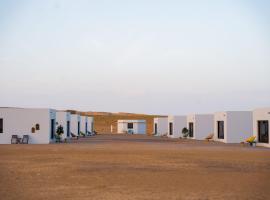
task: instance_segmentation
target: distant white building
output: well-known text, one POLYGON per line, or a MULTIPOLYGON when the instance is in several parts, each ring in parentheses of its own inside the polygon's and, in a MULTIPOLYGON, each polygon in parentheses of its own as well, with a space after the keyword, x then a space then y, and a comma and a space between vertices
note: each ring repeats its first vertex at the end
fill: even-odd
POLYGON ((214 115, 212 114, 192 114, 187 116, 187 127, 189 131, 189 137, 193 139, 202 140, 204 140, 208 135, 213 134, 214 130, 214 115))
POLYGON ((182 137, 182 130, 185 126, 186 128, 187 122, 187 117, 185 116, 168 116, 168 134, 167 136, 171 138, 178 138, 182 137))
POLYGON ((77 114, 71 114, 71 133, 77 136, 81 135, 80 134, 81 128, 81 116, 77 114))
POLYGON ((84 134, 88 134, 89 128, 88 116, 81 116, 81 127, 80 131, 84 133, 84 134))
POLYGON ((69 138, 70 136, 70 126, 71 116, 70 112, 61 111, 57 111, 56 114, 56 129, 57 131, 57 127, 61 125, 63 128, 64 132, 62 136, 62 138, 69 138))
POLYGON ((118 120, 118 133, 122 133, 137 134, 146 134, 146 121, 144 120, 118 120))
POLYGON ((25 135, 29 135, 29 144, 47 144, 54 141, 56 128, 56 111, 52 109, 46 109, 24 108, 0 108, 0 144, 10 144, 12 135, 18 135, 21 139, 25 135))
POLYGON ((256 136, 257 145, 261 146, 270 147, 269 132, 270 132, 269 128, 270 114, 270 108, 258 108, 253 111, 253 135, 256 136))
POLYGON ((167 135, 168 131, 168 118, 166 117, 160 117, 158 118, 154 118, 154 128, 153 126, 154 133, 156 136, 160 136, 167 135))
POLYGON ((94 129, 94 118, 92 117, 88 117, 89 128, 89 132, 93 133, 94 129))
POLYGON ((216 112, 214 115, 214 138, 216 141, 220 141, 226 143, 239 143, 245 141, 245 140, 253 135, 253 119, 252 112, 248 111, 228 111, 224 112, 216 112))

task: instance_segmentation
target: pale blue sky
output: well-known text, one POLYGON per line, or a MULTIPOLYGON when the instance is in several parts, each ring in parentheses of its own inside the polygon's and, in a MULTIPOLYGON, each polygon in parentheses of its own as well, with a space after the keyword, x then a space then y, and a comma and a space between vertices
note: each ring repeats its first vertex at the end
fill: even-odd
POLYGON ((60 109, 72 109, 100 111, 149 113, 154 114, 172 114, 205 113, 226 110, 244 110, 259 107, 270 106, 270 1, 251 0, 197 1, 164 0, 108 1, 103 0, 91 1, 69 1, 65 0, 31 1, 0 0, 0 93, 0 106, 41 107, 50 107, 60 109))

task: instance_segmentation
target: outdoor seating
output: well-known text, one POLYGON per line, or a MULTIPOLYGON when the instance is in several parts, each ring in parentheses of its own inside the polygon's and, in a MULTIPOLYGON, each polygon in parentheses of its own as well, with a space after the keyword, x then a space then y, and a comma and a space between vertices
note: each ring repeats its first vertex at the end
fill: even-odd
POLYGON ((18 135, 12 135, 11 140, 11 144, 16 144, 20 143, 20 139, 19 139, 18 135))
POLYGON ((23 137, 21 141, 21 144, 28 144, 29 140, 29 135, 23 135, 23 137))
POLYGON ((213 140, 214 136, 214 134, 210 133, 212 134, 210 134, 204 139, 208 141, 213 140))
POLYGON ((72 139, 73 138, 78 140, 79 138, 79 136, 77 136, 71 132, 72 139))

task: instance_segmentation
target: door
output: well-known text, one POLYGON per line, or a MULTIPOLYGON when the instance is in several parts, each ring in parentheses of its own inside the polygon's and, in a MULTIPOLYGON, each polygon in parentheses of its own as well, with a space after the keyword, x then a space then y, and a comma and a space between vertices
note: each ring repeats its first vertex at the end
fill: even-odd
POLYGON ((55 119, 51 119, 51 139, 54 139, 55 135, 55 119))
POLYGON ((78 129, 77 132, 78 130, 78 135, 80 135, 80 122, 78 122, 78 129))
POLYGON ((258 121, 258 141, 261 143, 269 143, 269 124, 267 120, 261 120, 263 121, 258 121))
POLYGON ((218 135, 218 139, 224 139, 224 121, 217 121, 218 135))
POLYGON ((194 136, 194 132, 193 134, 194 130, 193 132, 194 129, 194 126, 192 122, 190 122, 189 125, 189 137, 193 137, 194 136))
POLYGON ((169 135, 173 135, 173 123, 171 121, 169 124, 169 135))
POLYGON ((70 137, 70 121, 67 121, 67 137, 70 137))
POLYGON ((3 119, 1 117, 0 122, 0 133, 3 133, 3 119))
POLYGON ((154 126, 154 133, 157 134, 157 123, 155 123, 154 126))

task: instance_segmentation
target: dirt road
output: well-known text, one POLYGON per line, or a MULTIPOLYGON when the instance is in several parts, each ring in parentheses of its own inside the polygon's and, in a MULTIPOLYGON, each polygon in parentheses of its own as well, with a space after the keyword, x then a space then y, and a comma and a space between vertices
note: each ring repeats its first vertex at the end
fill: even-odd
POLYGON ((270 199, 270 149, 245 147, 238 145, 227 145, 219 143, 152 137, 154 136, 99 135, 91 138, 85 138, 66 144, 34 145, 0 145, 0 200, 13 199, 19 200, 40 199, 68 199, 72 200, 87 199, 107 200, 152 199, 158 200, 205 199, 270 199))

